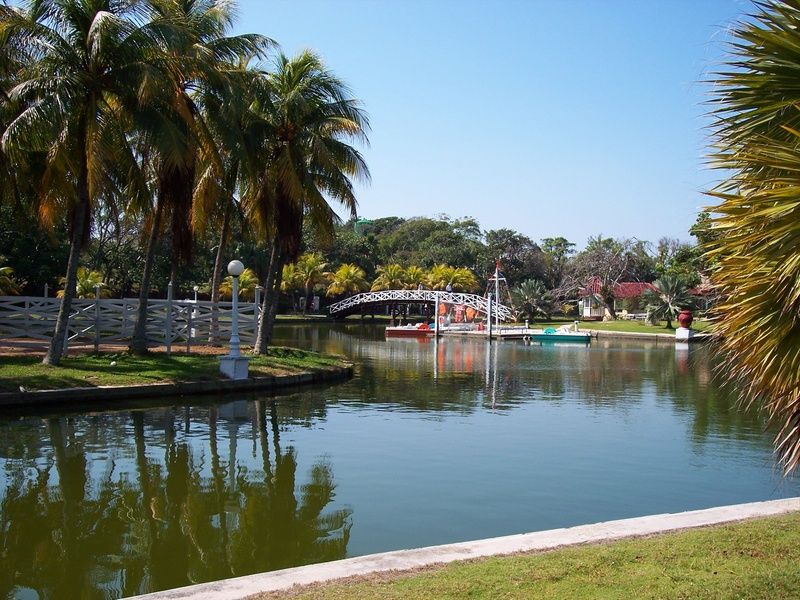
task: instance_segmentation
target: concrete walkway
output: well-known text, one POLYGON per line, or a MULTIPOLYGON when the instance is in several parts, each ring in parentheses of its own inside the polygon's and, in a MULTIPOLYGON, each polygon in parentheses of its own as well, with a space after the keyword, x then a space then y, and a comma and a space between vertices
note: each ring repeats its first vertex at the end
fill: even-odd
POLYGON ((779 515, 800 510, 800 498, 742 504, 680 513, 648 516, 559 529, 409 550, 389 552, 247 576, 137 596, 138 600, 238 600, 254 594, 288 589, 296 585, 303 585, 386 571, 399 571, 469 559, 522 552, 540 551, 584 543, 594 543, 725 523, 760 517, 779 515))

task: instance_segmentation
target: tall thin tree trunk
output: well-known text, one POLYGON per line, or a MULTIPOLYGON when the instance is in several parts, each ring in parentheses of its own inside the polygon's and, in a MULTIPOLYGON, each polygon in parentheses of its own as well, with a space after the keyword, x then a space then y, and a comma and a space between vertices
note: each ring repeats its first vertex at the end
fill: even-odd
POLYGON ((223 258, 229 230, 230 219, 232 208, 232 202, 228 202, 224 212, 222 227, 219 244, 217 250, 211 284, 212 319, 211 324, 211 333, 209 339, 209 343, 213 345, 217 345, 221 343, 219 331, 219 310, 218 305, 220 296, 219 289, 222 280, 223 258))
POLYGON ((254 354, 266 354, 268 343, 268 336, 266 335, 268 320, 268 316, 272 301, 276 269, 280 252, 278 239, 276 238, 273 242, 267 274, 264 287, 264 295, 262 301, 259 321, 257 335, 253 350, 254 354))
POLYGON ((274 293, 270 308, 265 332, 266 338, 266 342, 267 348, 271 343, 273 329, 280 298, 280 292, 282 281, 284 256, 282 252, 279 256, 280 260, 278 268, 275 276, 274 293))
POLYGON ((86 118, 82 117, 80 121, 78 134, 85 147, 80 150, 77 185, 78 202, 75 207, 71 222, 72 230, 71 234, 70 253, 68 258, 64 292, 57 317, 55 328, 48 351, 43 360, 44 364, 55 366, 59 364, 64 350, 64 342, 67 334, 69 315, 71 311, 71 305, 76 293, 77 276, 80 254, 84 240, 84 233, 90 204, 88 184, 88 169, 85 144, 87 127, 86 118))
POLYGON ((129 350, 135 354, 143 354, 147 352, 147 316, 149 292, 158 235, 163 209, 163 198, 159 195, 147 246, 143 273, 139 296, 139 304, 137 310, 137 317, 129 350))

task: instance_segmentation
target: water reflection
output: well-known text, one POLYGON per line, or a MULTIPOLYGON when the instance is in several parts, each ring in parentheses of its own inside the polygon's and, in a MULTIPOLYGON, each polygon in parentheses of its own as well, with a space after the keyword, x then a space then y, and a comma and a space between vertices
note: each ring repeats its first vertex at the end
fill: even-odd
POLYGON ((332 466, 318 459, 304 476, 297 473, 296 448, 281 443, 281 423, 299 423, 297 405, 285 416, 279 414, 276 401, 237 402, 201 409, 186 408, 86 417, 54 417, 25 423, 24 443, 4 447, 4 489, 0 511, 0 529, 3 533, 3 550, 0 556, 0 597, 22 596, 25 590, 35 590, 41 598, 118 597, 262 571, 342 558, 346 555, 353 513, 348 507, 331 508, 335 487, 332 466), (240 456, 250 438, 250 456, 240 456))
POLYGON ((590 346, 538 346, 521 343, 447 338, 438 341, 384 340, 382 328, 349 324, 330 326, 283 326, 276 328, 275 341, 348 356, 357 364, 357 377, 343 384, 306 388, 277 397, 192 399, 193 406, 167 405, 146 410, 114 410, 0 418, 0 597, 25 598, 117 597, 209 580, 393 549, 430 545, 619 518, 799 494, 797 481, 782 483, 773 471, 770 438, 759 415, 735 409, 735 398, 716 387, 712 376, 715 360, 709 348, 697 346, 678 353, 672 345, 596 341, 590 346))

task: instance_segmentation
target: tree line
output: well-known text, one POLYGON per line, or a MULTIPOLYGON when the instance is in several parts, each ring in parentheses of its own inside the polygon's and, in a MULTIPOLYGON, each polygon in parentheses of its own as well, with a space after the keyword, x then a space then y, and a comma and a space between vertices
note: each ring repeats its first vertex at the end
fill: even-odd
POLYGON ((131 351, 146 352, 147 301, 160 269, 176 282, 188 266, 199 263, 197 253, 213 265, 209 286, 212 299, 218 299, 224 262, 239 249, 228 246, 231 239, 246 239, 261 265, 265 292, 256 350, 266 352, 284 266, 300 256, 304 225, 312 225, 317 238, 332 238, 337 217, 330 202, 341 204, 348 213, 355 215, 354 181, 370 179, 368 168, 355 145, 367 143, 368 117, 345 83, 310 50, 287 58, 272 39, 258 34, 230 35, 236 8, 233 2, 218 0, 29 0, 22 6, 0 5, 0 87, 0 186, 2 190, 4 278, 51 284, 56 273, 64 275, 61 305, 46 363, 59 363, 80 266, 104 269, 107 285, 138 292, 140 301, 131 351), (48 253, 67 269, 42 265, 48 253), (118 282, 111 280, 110 271, 121 276, 118 282), (34 253, 34 244, 49 250, 34 253))

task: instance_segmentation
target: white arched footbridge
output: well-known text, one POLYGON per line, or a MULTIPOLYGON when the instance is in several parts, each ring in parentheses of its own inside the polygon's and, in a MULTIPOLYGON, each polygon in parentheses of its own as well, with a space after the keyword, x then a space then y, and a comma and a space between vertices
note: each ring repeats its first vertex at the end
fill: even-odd
MULTIPOLYGON (((437 298, 440 303, 459 305, 472 308, 478 312, 486 315, 488 310, 487 298, 473 294, 431 290, 383 290, 381 291, 360 293, 333 304, 329 306, 329 311, 332 316, 344 316, 371 306, 405 304, 426 304, 435 305, 437 298)), ((492 316, 498 315, 501 321, 507 321, 512 319, 512 310, 504 305, 492 302, 492 316)))

